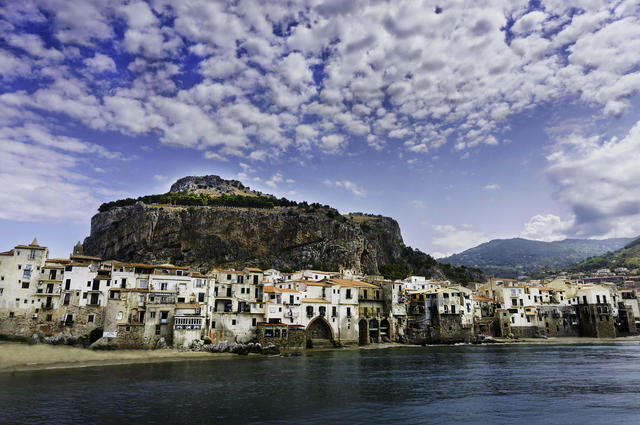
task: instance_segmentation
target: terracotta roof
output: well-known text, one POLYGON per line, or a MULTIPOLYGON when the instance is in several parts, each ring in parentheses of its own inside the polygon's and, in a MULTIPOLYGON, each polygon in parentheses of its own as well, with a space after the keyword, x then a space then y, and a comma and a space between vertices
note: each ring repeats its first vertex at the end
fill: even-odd
POLYGON ((1 252, 0 251, 0 255, 12 256, 13 254, 13 250, 9 250, 11 251, 1 252))
POLYGON ((276 291, 280 292, 289 293, 299 293, 299 291, 292 289, 280 288, 276 288, 276 291))
POLYGON ((475 300, 482 301, 496 302, 495 300, 484 296, 477 295, 473 295, 473 299, 475 300))
POLYGON ((45 269, 64 269, 64 266, 60 265, 46 265, 41 268, 45 269))
POLYGON ((301 301, 305 303, 330 303, 329 301, 319 298, 303 298, 301 301))
POLYGON ((14 248, 27 249, 45 250, 47 249, 46 247, 42 247, 38 245, 18 245, 14 248))
POLYGON ((273 286, 264 286, 263 290, 264 290, 265 293, 275 293, 275 287, 273 286))
POLYGON ((251 272, 260 272, 261 274, 262 270, 261 269, 252 267, 248 267, 244 269, 251 272))
POLYGON ((308 286, 317 286, 330 287, 331 285, 322 281, 302 281, 308 286))
POLYGON ((541 291, 556 291, 556 289, 551 287, 545 286, 541 286, 537 288, 541 291))
POLYGON ((67 264, 65 263, 69 263, 72 261, 69 259, 57 258, 53 258, 51 259, 47 259, 46 262, 57 263, 62 263, 67 264))

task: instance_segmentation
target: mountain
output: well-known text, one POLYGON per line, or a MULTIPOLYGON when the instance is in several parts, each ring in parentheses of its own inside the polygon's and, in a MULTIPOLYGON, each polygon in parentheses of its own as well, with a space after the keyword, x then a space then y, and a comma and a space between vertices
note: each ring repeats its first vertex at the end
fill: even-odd
POLYGON ((496 239, 446 258, 439 259, 439 262, 479 268, 489 274, 504 277, 515 277, 540 271, 561 268, 584 260, 591 257, 620 249, 634 239, 628 238, 619 238, 599 240, 587 239, 569 239, 553 242, 546 242, 530 240, 519 238, 511 239, 496 239))
POLYGON ((441 266, 429 255, 405 246, 398 223, 393 218, 360 213, 342 215, 336 209, 315 203, 296 202, 251 190, 238 181, 223 179, 217 176, 190 176, 178 180, 168 193, 120 200, 103 204, 91 221, 91 231, 83 245, 85 254, 108 259, 137 262, 169 263, 207 269, 216 266, 230 267, 253 266, 286 269, 312 268, 337 271, 340 267, 351 268, 367 274, 383 273, 388 277, 399 278, 414 273, 437 277, 448 277, 462 283, 482 278, 481 271, 458 267, 441 266))
POLYGON ((593 257, 579 263, 567 267, 566 270, 570 272, 589 272, 604 268, 610 268, 625 267, 629 269, 633 269, 640 268, 640 237, 625 245, 624 247, 616 251, 593 257))

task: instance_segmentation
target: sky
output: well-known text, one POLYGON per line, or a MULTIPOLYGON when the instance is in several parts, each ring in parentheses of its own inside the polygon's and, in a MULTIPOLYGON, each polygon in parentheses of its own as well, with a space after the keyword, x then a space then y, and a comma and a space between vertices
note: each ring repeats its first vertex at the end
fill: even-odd
POLYGON ((330 204, 343 213, 359 211, 394 217, 400 224, 405 243, 438 257, 461 251, 494 238, 520 237, 548 241, 570 238, 634 237, 640 235, 640 12, 639 1, 520 1, 516 0, 462 1, 259 1, 155 0, 147 1, 22 0, 0 2, 0 237, 1 251, 36 238, 58 257, 67 256, 76 242, 89 235, 91 218, 102 202, 166 191, 181 176, 214 174, 240 180, 251 188, 296 200, 330 204))

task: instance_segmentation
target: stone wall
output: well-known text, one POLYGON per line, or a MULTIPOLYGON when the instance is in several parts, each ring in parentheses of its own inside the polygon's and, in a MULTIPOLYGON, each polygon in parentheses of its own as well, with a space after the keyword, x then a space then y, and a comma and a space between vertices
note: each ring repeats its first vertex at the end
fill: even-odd
POLYGON ((264 347, 271 343, 277 347, 281 353, 301 352, 306 346, 306 332, 304 327, 295 325, 277 324, 259 323, 256 330, 258 342, 264 347))
POLYGON ((580 335, 579 326, 575 324, 577 320, 577 315, 573 306, 541 306, 537 308, 538 328, 539 335, 554 337, 576 337, 580 335))
POLYGON ((607 304, 579 304, 577 308, 579 323, 580 336, 584 337, 603 338, 615 338, 615 327, 613 317, 611 313, 611 307, 607 304), (606 307, 608 314, 602 313, 606 307))

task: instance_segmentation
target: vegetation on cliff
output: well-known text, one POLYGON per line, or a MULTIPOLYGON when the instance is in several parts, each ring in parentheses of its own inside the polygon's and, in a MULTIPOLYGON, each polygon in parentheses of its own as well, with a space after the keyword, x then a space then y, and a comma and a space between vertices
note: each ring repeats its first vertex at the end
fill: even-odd
POLYGON ((484 275, 481 269, 459 266, 454 266, 450 264, 442 264, 429 255, 417 249, 406 246, 402 249, 401 260, 397 262, 388 264, 383 264, 379 269, 381 274, 387 279, 395 280, 405 278, 412 275, 420 275, 430 277, 445 277, 449 280, 465 285, 471 282, 484 280, 484 275))
POLYGON ((324 210, 325 214, 331 218, 342 216, 337 210, 327 205, 322 205, 318 203, 297 202, 284 198, 277 198, 273 196, 265 195, 252 196, 229 194, 211 195, 189 191, 173 191, 162 194, 147 195, 136 198, 127 198, 101 204, 97 211, 101 212, 105 212, 118 207, 124 207, 133 205, 139 202, 149 205, 194 206, 216 206, 239 207, 269 209, 276 207, 297 207, 305 211, 324 210))
POLYGON ((611 269, 619 267, 625 267, 629 269, 640 268, 640 237, 627 244, 622 249, 599 256, 591 257, 584 261, 567 267, 565 270, 571 273, 582 272, 591 272, 600 269, 606 268, 611 269))

